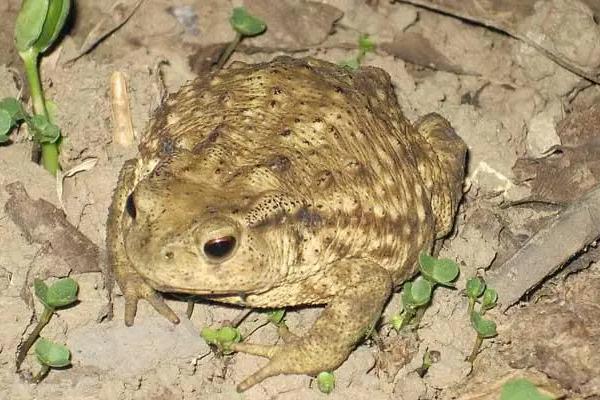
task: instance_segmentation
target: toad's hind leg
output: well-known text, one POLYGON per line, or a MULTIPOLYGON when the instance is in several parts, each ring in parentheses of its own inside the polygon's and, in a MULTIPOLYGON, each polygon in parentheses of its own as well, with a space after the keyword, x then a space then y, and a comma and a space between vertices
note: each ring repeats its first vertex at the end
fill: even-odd
POLYGON ((125 215, 126 202, 135 181, 136 165, 135 160, 129 160, 124 164, 119 177, 118 185, 114 193, 107 223, 107 236, 106 240, 110 273, 114 275, 125 299, 125 324, 129 326, 133 325, 139 299, 145 299, 162 315, 173 323, 178 323, 180 318, 168 307, 161 295, 145 282, 141 276, 136 272, 126 254, 123 236, 123 219, 125 215))
POLYGON ((426 151, 419 157, 418 170, 430 197, 436 226, 436 237, 440 238, 446 236, 452 228, 455 213, 463 193, 463 181, 467 151, 467 147, 463 140, 458 136, 448 121, 438 114, 432 113, 424 116, 416 123, 416 128, 419 134, 427 143, 426 151))
POLYGON ((264 345, 244 343, 232 344, 232 350, 265 357, 270 360, 268 364, 239 384, 238 391, 243 391, 259 383, 269 377, 281 374, 302 374, 315 375, 323 371, 332 371, 341 365, 361 339, 372 329, 379 317, 382 309, 392 290, 392 282, 388 271, 377 265, 368 261, 357 259, 339 261, 333 265, 330 276, 332 284, 327 289, 332 289, 331 300, 305 336, 299 337, 288 336, 284 344, 272 345, 264 345))

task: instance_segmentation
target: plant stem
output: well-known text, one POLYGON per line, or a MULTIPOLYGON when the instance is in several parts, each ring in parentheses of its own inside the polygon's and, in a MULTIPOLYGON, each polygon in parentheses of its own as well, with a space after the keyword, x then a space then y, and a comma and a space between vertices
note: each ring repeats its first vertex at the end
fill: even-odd
POLYGON ((224 65, 230 57, 233 52, 242 39, 243 36, 239 33, 236 33, 236 36, 233 41, 229 43, 227 47, 221 55, 215 68, 215 70, 220 70, 224 65))
POLYGON ((468 311, 467 313, 469 318, 474 310, 475 303, 475 299, 471 297, 469 297, 468 300, 469 302, 468 307, 468 311))
POLYGON ((418 313, 412 309, 408 310, 403 311, 404 316, 398 330, 399 331, 406 327, 413 319, 416 315, 418 313))
POLYGON ((17 354, 16 361, 16 369, 19 373, 20 367, 26 356, 29 350, 38 338, 41 331, 49 322, 55 310, 45 307, 39 319, 37 324, 24 343, 20 347, 17 354))
MULTIPOLYGON (((38 65, 39 52, 33 48, 31 48, 19 54, 23 61, 27 80, 30 88, 30 93, 32 101, 34 114, 46 116, 45 117, 50 121, 45 102, 41 82, 38 65)), ((52 175, 56 175, 58 168, 58 145, 55 143, 41 143, 42 153, 42 164, 52 175)))
POLYGON ((473 363, 479 351, 481 345, 483 341, 483 337, 481 337, 478 333, 476 340, 472 349, 471 353, 467 359, 468 362, 473 363))
POLYGON ((48 365, 42 364, 40 369, 36 375, 32 378, 31 382, 36 384, 40 383, 49 372, 50 371, 50 367, 48 365))

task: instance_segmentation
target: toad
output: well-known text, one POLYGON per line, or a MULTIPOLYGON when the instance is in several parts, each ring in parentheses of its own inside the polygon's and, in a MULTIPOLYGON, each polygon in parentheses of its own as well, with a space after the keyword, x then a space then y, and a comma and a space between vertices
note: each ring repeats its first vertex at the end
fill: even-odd
POLYGON ((240 63, 185 85, 158 109, 139 145, 139 157, 124 163, 109 213, 106 238, 110 265, 125 299, 125 324, 133 324, 138 300, 145 299, 161 314, 176 324, 178 317, 162 299, 160 291, 200 295, 213 300, 253 308, 278 308, 300 305, 324 305, 319 318, 303 337, 288 333, 281 344, 236 343, 231 349, 268 358, 268 363, 237 386, 242 391, 275 374, 314 374, 337 369, 375 324, 392 292, 416 272, 419 252, 430 251, 435 240, 449 234, 462 192, 466 146, 445 119, 436 114, 428 114, 412 125, 400 110, 389 75, 379 68, 365 67, 352 71, 318 59, 279 57, 269 62, 252 65, 240 63))

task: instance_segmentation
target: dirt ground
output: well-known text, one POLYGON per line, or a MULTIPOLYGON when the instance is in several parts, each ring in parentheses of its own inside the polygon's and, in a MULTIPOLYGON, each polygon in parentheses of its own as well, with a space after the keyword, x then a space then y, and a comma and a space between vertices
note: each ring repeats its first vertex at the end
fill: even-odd
MULTIPOLYGON (((218 358, 199 337, 199 329, 235 318, 239 310, 205 302, 197 303, 192 318, 173 327, 142 301, 134 327, 124 327, 122 297, 116 296, 114 320, 103 319, 107 296, 101 272, 72 275, 80 284, 78 305, 58 312, 42 335, 68 345, 72 352, 72 368, 52 371, 40 385, 27 384, 14 372, 15 350, 40 311, 29 290, 34 276, 51 279, 71 274, 73 265, 52 255, 52 244, 31 242, 5 210, 7 184, 20 180, 32 198, 42 198, 58 206, 55 180, 30 160, 32 146, 25 129, 18 130, 7 145, 0 146, 0 239, 0 399, 304 399, 308 398, 357 399, 499 399, 499 387, 510 377, 527 377, 556 397, 600 399, 600 267, 594 240, 578 244, 571 253, 562 254, 565 270, 547 270, 547 278, 515 306, 503 313, 504 306, 488 313, 497 322, 499 335, 484 342, 483 350, 473 365, 466 361, 475 338, 467 316, 467 301, 458 290, 438 289, 416 332, 398 334, 386 324, 399 309, 399 295, 395 295, 386 307, 377 339, 365 341, 335 373, 337 386, 330 396, 322 395, 308 376, 281 376, 270 379, 240 395, 234 386, 266 361, 244 354, 218 358), (438 351, 440 356, 423 377, 416 373, 426 351, 438 351)), ((439 7, 419 7, 428 1, 399 2, 354 0, 292 1, 248 0, 245 6, 268 22, 267 34, 244 42, 231 59, 252 62, 268 60, 279 54, 308 55, 336 62, 354 57, 359 33, 369 33, 378 49, 365 57, 364 64, 383 68, 391 75, 403 112, 412 120, 432 111, 445 115, 470 148, 464 198, 453 234, 441 245, 441 255, 458 261, 461 267, 458 289, 474 274, 492 275, 540 229, 575 208, 596 185, 600 164, 600 87, 584 77, 600 70, 600 32, 598 6, 591 0, 508 1, 482 2, 469 21, 439 7)), ((114 144, 109 83, 112 72, 121 71, 127 77, 134 131, 140 136, 160 101, 162 85, 171 93, 187 80, 206 73, 216 50, 234 37, 227 19, 232 9, 243 2, 223 0, 155 0, 110 2, 76 0, 67 35, 41 63, 46 95, 57 105, 56 119, 65 137, 60 151, 64 171, 92 158, 98 161, 92 169, 64 179, 63 201, 67 219, 100 248, 100 262, 104 263, 104 234, 108 207, 121 165, 136 154, 135 145, 125 148, 114 144), (89 35, 99 24, 111 33, 74 61, 89 35), (131 18, 118 20, 131 11, 131 18)), ((12 46, 13 22, 21 1, 5 0, 0 5, 0 97, 25 96, 22 66, 12 46)), ((240 327, 256 343, 274 343, 278 338, 274 326, 263 326, 265 314, 253 313, 240 327)), ((319 314, 319 308, 291 310, 286 317, 291 330, 303 332, 319 314)), ((549 249, 561 249, 562 240, 544 244, 533 256, 535 266, 550 258, 549 249)), ((585 227, 565 223, 564 243, 585 227)), ((182 316, 187 303, 173 299, 168 303, 182 316)), ((26 368, 37 369, 34 355, 26 359, 26 368)), ((600 217, 590 211, 590 221, 599 222, 600 217)), ((431 1, 442 6, 453 2, 431 1)), ((500 286, 505 277, 495 277, 500 286)))

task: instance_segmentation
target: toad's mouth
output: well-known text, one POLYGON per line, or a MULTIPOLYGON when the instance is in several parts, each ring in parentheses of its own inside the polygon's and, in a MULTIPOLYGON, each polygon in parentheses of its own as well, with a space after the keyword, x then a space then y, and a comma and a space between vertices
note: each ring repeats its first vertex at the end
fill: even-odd
POLYGON ((251 290, 243 289, 245 290, 225 289, 210 289, 193 287, 171 286, 152 282, 152 287, 161 292, 193 295, 197 295, 217 301, 221 298, 238 297, 244 298, 249 295, 253 295, 263 293, 270 289, 267 288, 251 290))

